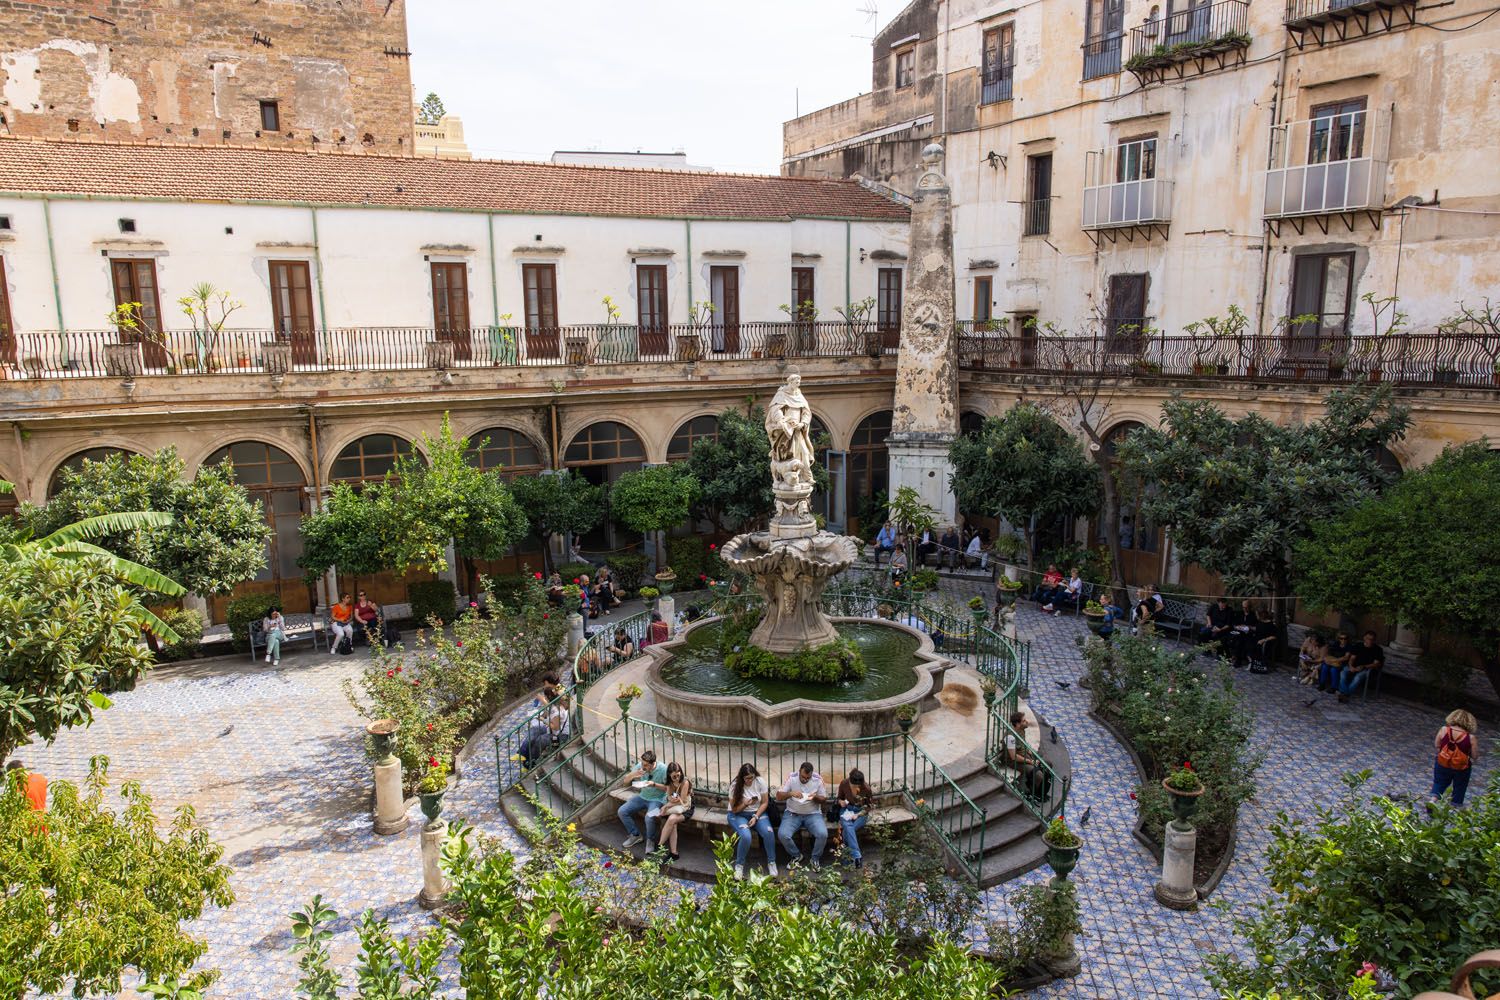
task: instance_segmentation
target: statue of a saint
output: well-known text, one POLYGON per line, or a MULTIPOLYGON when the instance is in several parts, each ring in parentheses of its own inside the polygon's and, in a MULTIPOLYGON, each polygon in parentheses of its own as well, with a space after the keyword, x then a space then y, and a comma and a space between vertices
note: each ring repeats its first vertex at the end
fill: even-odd
POLYGON ((813 469, 814 455, 810 438, 811 410, 800 388, 800 375, 792 372, 783 386, 778 389, 767 409, 765 424, 771 447, 771 467, 774 485, 793 487, 814 485, 813 469))

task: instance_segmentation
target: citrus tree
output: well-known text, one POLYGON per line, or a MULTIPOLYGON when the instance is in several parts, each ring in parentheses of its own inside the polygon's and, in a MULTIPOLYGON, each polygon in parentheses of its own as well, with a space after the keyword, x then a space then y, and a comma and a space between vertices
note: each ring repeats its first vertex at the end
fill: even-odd
POLYGON ((624 473, 612 486, 609 496, 610 513, 615 521, 630 530, 651 535, 657 547, 659 567, 663 566, 660 533, 687 522, 701 494, 700 485, 695 477, 678 465, 649 467, 624 473))
POLYGON ((543 536, 545 569, 553 569, 552 544, 554 537, 580 535, 592 530, 603 521, 605 513, 605 488, 591 483, 570 469, 544 474, 518 477, 509 483, 513 496, 525 514, 531 527, 543 536))

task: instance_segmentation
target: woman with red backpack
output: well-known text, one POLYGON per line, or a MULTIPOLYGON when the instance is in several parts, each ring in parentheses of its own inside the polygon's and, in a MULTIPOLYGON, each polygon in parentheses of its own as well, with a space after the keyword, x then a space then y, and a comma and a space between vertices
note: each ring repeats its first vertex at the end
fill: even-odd
POLYGON ((1472 714, 1464 710, 1455 710, 1447 716, 1444 727, 1437 733, 1434 742, 1437 753, 1434 765, 1434 780, 1431 796, 1432 802, 1437 802, 1445 790, 1452 787, 1452 803, 1456 808, 1463 805, 1473 764, 1477 754, 1477 722, 1472 714))

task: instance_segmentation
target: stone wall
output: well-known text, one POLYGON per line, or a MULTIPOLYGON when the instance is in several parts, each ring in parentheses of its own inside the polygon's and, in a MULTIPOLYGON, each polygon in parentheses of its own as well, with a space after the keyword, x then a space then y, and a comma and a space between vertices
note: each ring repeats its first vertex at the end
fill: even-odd
POLYGON ((411 153, 413 124, 404 0, 296 0, 251 4, 226 0, 87 0, 80 2, 0 0, 0 115, 9 134, 55 138, 74 136, 98 139, 262 143, 411 153), (262 131, 260 101, 277 101, 281 130, 262 131))

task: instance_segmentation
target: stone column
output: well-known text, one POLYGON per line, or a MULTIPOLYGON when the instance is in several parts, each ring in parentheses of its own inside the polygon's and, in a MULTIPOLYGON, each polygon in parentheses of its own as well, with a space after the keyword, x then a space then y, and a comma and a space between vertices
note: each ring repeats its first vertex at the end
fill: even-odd
POLYGON ((439 819, 425 827, 420 834, 420 845, 423 875, 423 886, 418 898, 419 906, 430 911, 440 905, 445 898, 449 886, 441 870, 440 861, 448 830, 446 821, 439 819))
POLYGON ((1421 639, 1419 634, 1405 625, 1398 623, 1394 638, 1388 647, 1391 652, 1416 660, 1422 655, 1421 639))
POLYGON ((404 798, 402 792, 402 768, 398 759, 392 756, 376 763, 374 767, 376 795, 374 830, 378 835, 391 835, 401 833, 407 826, 404 798))
POLYGON ((956 503, 950 484, 948 450, 958 431, 957 365, 951 195, 943 170, 943 147, 933 143, 923 150, 924 171, 917 181, 913 199, 891 437, 886 440, 890 463, 890 495, 904 486, 913 488, 939 515, 939 523, 956 523, 956 503))
POLYGON ((568 657, 570 661, 576 658, 585 640, 585 620, 579 612, 573 612, 568 615, 568 657))
POLYGON ((1165 824, 1161 880, 1155 885, 1155 896, 1162 905, 1177 910, 1185 910, 1195 907, 1198 901, 1194 880, 1194 871, 1196 840, 1196 829, 1188 824, 1181 824, 1175 819, 1165 824))
POLYGON ((670 595, 665 595, 658 598, 656 609, 661 615, 663 620, 671 630, 674 626, 676 614, 674 597, 670 595))

